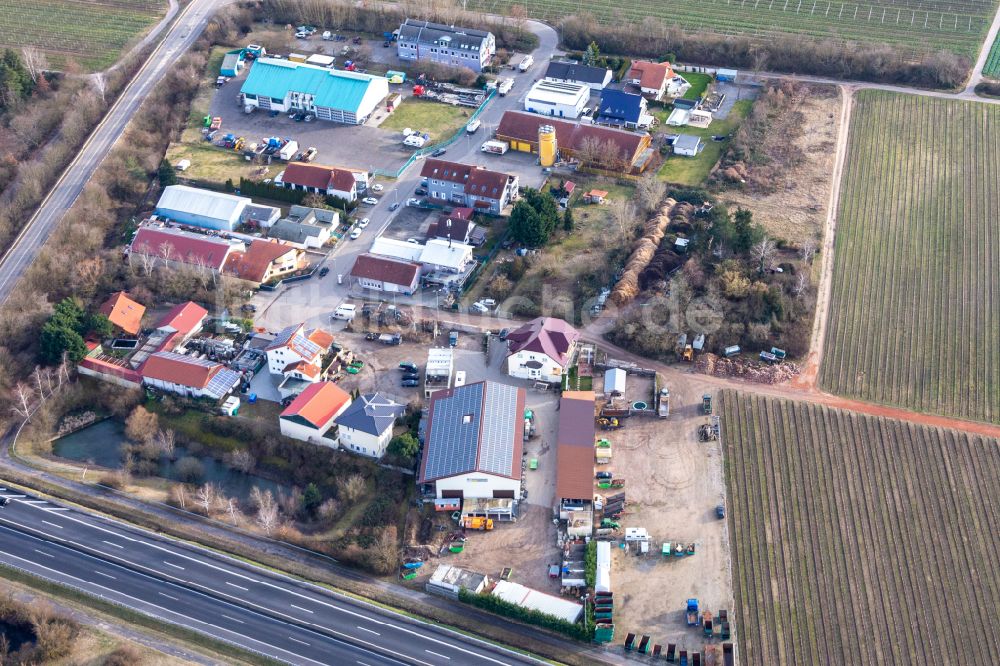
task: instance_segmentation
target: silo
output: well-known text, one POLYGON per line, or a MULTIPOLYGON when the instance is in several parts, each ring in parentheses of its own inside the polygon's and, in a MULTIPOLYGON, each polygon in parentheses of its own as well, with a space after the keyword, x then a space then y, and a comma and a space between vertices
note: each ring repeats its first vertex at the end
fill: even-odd
POLYGON ((558 152, 558 146, 555 128, 550 125, 540 125, 538 132, 539 154, 541 167, 550 167, 554 165, 558 152))

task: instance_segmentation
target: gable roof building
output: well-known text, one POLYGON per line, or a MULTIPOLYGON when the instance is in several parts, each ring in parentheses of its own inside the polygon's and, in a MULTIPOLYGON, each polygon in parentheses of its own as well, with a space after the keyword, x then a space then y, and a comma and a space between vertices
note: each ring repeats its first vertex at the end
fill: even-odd
POLYGON ((181 185, 170 185, 165 188, 157 204, 155 211, 157 215, 183 224, 217 230, 232 231, 243 222, 247 206, 252 203, 249 198, 181 185))
POLYGON ((406 408, 390 398, 380 393, 368 393, 362 395, 336 418, 340 446, 354 452, 379 458, 383 456, 392 437, 392 432, 395 421, 405 413, 406 408))
POLYGON ((157 265, 162 264, 173 266, 180 264, 196 265, 220 273, 234 247, 229 241, 167 227, 141 226, 130 244, 129 255, 130 262, 140 261, 143 257, 157 265))
POLYGON ((367 179, 359 178, 359 174, 366 173, 339 167, 299 162, 291 162, 286 167, 283 173, 276 179, 275 183, 289 189, 298 189, 313 193, 342 198, 352 202, 356 200, 361 189, 361 181, 367 179))
POLYGON ((358 256, 350 274, 362 288, 393 293, 413 294, 418 286, 421 267, 419 263, 378 256, 371 254, 363 254, 358 256))
POLYGON ((258 58, 253 64, 241 89, 245 105, 266 110, 288 111, 295 110, 314 114, 318 119, 350 124, 363 124, 388 93, 388 80, 382 77, 340 70, 282 59, 258 58))
POLYGON ((599 107, 594 119, 596 123, 629 128, 649 127, 652 122, 652 116, 647 113, 647 102, 643 96, 618 90, 607 89, 602 92, 599 107))
POLYGON ((603 90, 611 81, 613 72, 609 69, 585 65, 574 61, 550 61, 545 74, 545 79, 551 81, 583 84, 588 86, 591 90, 603 90))
POLYGON ((431 395, 423 462, 421 466, 419 484, 434 483, 437 498, 520 498, 521 456, 523 446, 525 393, 524 389, 493 382, 478 382, 464 386, 436 391, 431 395))
POLYGON ((431 158, 425 160, 421 170, 421 177, 427 180, 428 195, 433 199, 439 200, 480 211, 498 214, 517 198, 519 191, 519 181, 516 175, 494 171, 481 167, 431 158))
POLYGON ((183 355, 168 351, 159 351, 149 356, 140 370, 144 383, 155 388, 192 397, 205 397, 215 400, 219 400, 230 393, 240 382, 241 374, 213 361, 183 355))
POLYGON ((298 270, 303 251, 293 246, 280 242, 258 239, 254 239, 245 251, 237 251, 232 253, 226 263, 225 272, 241 279, 260 284, 267 282, 273 278, 298 270))
POLYGON ((508 353, 507 362, 509 376, 551 382, 559 382, 571 362, 580 336, 579 332, 563 320, 549 317, 539 317, 510 332, 507 336, 508 353))
POLYGON ((485 65, 489 65, 496 50, 495 37, 491 32, 410 19, 406 19, 399 29, 397 44, 397 55, 402 60, 428 60, 450 66, 467 68, 479 73, 485 65))
POLYGON ((588 157, 593 166, 616 171, 636 173, 647 168, 653 155, 650 145, 651 139, 650 134, 633 132, 606 127, 583 124, 516 111, 506 111, 503 116, 496 131, 496 139, 509 142, 511 149, 523 152, 538 153, 538 130, 540 125, 549 125, 555 128, 559 153, 565 159, 580 159, 581 150, 586 156, 588 143, 612 144, 617 150, 617 155, 610 158, 603 154, 588 157))
POLYGON ((112 324, 123 331, 132 335, 138 334, 141 329, 141 320, 147 308, 128 297, 124 290, 112 295, 112 296, 100 306, 99 312, 107 317, 112 324))
POLYGON ((557 438, 557 468, 556 491, 557 500, 590 500, 593 494, 594 484, 595 410, 595 396, 593 391, 565 391, 560 401, 557 438))
POLYGON ((303 323, 287 327, 278 333, 265 350, 271 375, 281 375, 308 382, 316 382, 322 380, 323 370, 322 363, 333 342, 332 335, 319 329, 305 330, 303 323))
POLYGON ((351 403, 351 398, 346 392, 333 382, 317 382, 304 389, 279 416, 279 424, 282 434, 305 441, 335 446, 335 440, 326 438, 327 431, 334 425, 334 420, 346 410, 351 403))
POLYGON ((668 85, 676 76, 669 62, 655 63, 647 61, 636 60, 632 63, 628 78, 629 82, 640 89, 642 95, 655 100, 662 100, 668 92, 668 85))

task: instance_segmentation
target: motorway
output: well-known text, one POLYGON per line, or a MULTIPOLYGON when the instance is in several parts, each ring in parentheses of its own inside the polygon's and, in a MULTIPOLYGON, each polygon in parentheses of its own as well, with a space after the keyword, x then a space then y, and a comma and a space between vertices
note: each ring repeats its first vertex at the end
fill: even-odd
POLYGON ((0 496, 11 500, 0 511, 0 562, 171 623, 185 627, 266 656, 292 664, 330 664, 391 665, 528 664, 540 662, 492 644, 429 624, 177 541, 79 511, 42 499, 0 487, 0 496))

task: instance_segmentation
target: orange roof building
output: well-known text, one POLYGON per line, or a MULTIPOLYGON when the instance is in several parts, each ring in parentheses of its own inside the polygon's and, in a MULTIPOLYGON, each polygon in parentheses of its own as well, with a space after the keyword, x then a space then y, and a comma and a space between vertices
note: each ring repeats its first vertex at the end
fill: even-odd
POLYGON ((112 324, 123 331, 132 335, 137 335, 141 329, 141 320, 145 312, 144 306, 129 298, 125 292, 121 291, 113 295, 100 307, 99 312, 107 317, 112 324))
POLYGON ((337 446, 336 437, 328 438, 327 434, 337 417, 351 405, 350 395, 333 382, 317 382, 307 387, 279 416, 279 423, 282 434, 293 438, 331 446, 337 446))
POLYGON ((287 244, 264 240, 254 239, 245 252, 234 252, 230 254, 224 267, 224 272, 244 280, 256 283, 264 283, 274 278, 294 271, 302 267, 302 250, 287 244))

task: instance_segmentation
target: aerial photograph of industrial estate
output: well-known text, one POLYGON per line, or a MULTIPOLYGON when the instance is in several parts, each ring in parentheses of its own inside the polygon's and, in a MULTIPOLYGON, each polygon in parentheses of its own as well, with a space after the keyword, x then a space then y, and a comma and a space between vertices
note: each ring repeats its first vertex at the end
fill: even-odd
POLYGON ((631 0, 397 0, 0 0, 0 666, 360 665, 463 666, 670 664, 685 666, 998 665, 1000 656, 1000 0, 631 0))

